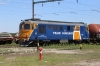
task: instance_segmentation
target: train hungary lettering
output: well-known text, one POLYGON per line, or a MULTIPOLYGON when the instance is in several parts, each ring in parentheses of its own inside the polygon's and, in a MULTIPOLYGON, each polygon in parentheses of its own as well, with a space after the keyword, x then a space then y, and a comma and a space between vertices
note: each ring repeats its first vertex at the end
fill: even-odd
POLYGON ((73 34, 73 32, 53 32, 53 34, 59 35, 60 34, 64 35, 69 34, 73 34))

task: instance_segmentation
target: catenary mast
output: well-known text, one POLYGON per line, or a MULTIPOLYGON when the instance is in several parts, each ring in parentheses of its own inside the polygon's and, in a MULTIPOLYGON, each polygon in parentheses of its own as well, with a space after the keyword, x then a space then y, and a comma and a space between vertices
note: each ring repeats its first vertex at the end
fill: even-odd
POLYGON ((52 0, 40 1, 34 2, 34 0, 32 0, 32 18, 34 21, 34 6, 35 4, 44 3, 51 2, 60 1, 64 1, 62 0, 52 0))

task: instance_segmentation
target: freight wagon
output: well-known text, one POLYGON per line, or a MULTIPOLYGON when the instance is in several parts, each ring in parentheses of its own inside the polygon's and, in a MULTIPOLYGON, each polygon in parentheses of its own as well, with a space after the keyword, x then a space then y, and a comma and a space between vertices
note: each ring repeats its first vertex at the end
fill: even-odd
POLYGON ((0 33, 0 44, 11 44, 13 40, 13 38, 11 34, 7 32, 4 32, 0 33))
POLYGON ((100 24, 90 24, 88 25, 89 27, 90 38, 90 42, 96 43, 100 43, 100 24))

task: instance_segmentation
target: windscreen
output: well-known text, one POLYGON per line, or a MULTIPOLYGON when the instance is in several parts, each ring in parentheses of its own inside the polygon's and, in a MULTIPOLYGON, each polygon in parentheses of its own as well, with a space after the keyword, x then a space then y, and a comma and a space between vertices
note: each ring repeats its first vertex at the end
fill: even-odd
POLYGON ((20 31, 22 28, 22 24, 20 24, 19 29, 20 31))
POLYGON ((24 30, 26 30, 30 29, 30 24, 24 24, 24 30))

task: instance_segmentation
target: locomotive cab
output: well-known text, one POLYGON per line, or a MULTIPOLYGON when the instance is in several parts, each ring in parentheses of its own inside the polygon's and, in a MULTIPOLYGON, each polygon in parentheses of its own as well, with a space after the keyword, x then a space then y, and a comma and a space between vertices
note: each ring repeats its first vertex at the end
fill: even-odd
POLYGON ((20 40, 24 39, 22 40, 28 40, 29 37, 32 32, 32 27, 31 23, 27 22, 29 23, 21 23, 19 27, 19 35, 18 39, 20 40))
POLYGON ((19 26, 19 35, 17 41, 18 43, 25 42, 29 41, 29 39, 32 33, 36 27, 38 25, 36 23, 32 23, 28 21, 29 22, 21 22, 19 26))

